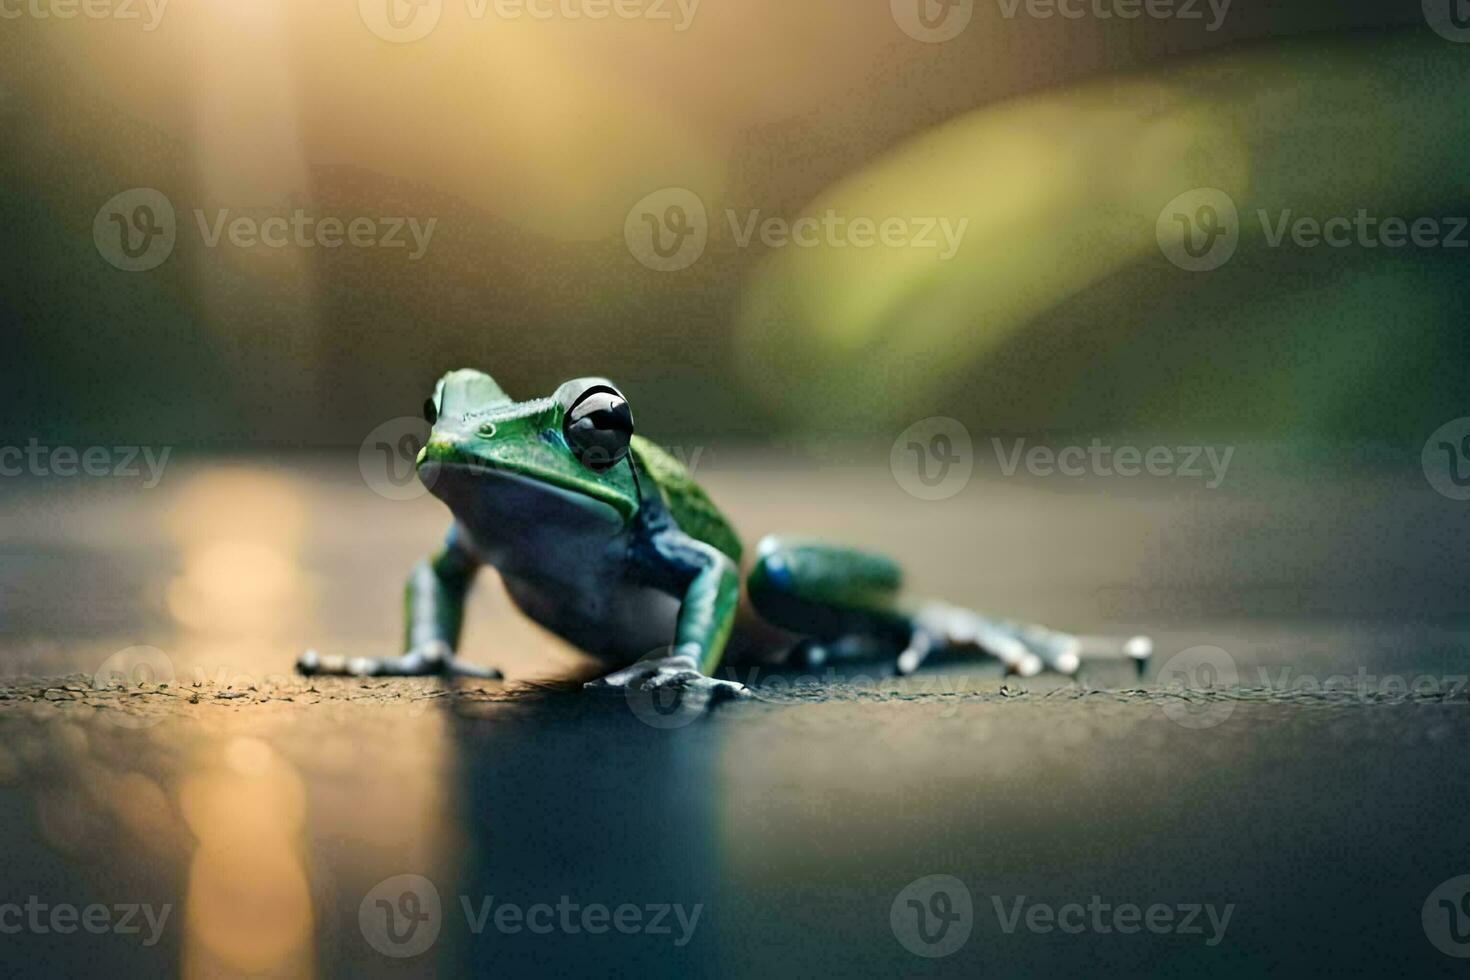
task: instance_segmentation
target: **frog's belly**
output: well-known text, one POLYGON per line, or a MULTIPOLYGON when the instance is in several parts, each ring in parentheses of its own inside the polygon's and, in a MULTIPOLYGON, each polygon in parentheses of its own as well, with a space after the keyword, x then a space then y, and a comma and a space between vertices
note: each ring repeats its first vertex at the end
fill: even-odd
POLYGON ((677 598, 658 590, 624 584, 580 595, 552 583, 531 580, 501 573, 507 592, 519 608, 530 618, 585 652, 598 657, 619 662, 630 662, 669 645, 673 637, 679 606, 677 598))
POLYGON ((604 658, 633 660, 671 641, 679 602, 658 590, 629 585, 625 580, 628 531, 612 507, 586 496, 505 473, 446 468, 435 482, 435 492, 447 502, 458 519, 458 536, 480 560, 497 568, 513 601, 530 618, 584 651, 604 658))

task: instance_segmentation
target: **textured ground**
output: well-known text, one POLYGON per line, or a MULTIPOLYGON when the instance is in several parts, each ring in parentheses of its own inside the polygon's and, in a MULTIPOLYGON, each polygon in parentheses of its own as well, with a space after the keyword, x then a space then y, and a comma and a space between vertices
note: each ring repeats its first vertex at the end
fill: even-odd
POLYGON ((400 574, 443 530, 432 500, 389 501, 368 489, 351 458, 176 464, 158 488, 58 480, 8 486, 0 504, 0 828, 0 929, 6 903, 172 907, 158 934, 50 929, 49 911, 0 944, 7 973, 411 975, 440 971, 912 975, 1451 973, 1462 965, 1435 948, 1421 914, 1438 885, 1470 870, 1467 656, 1463 511, 1431 491, 1414 468, 1378 461, 1300 472, 1245 447, 1221 491, 1165 482, 1006 480, 984 470, 951 501, 916 501, 863 457, 796 462, 711 453, 700 474, 746 531, 807 529, 905 555, 921 590, 1089 633, 1154 632, 1160 652, 1148 677, 1105 663, 1076 681, 1004 679, 990 664, 957 664, 901 681, 876 674, 754 675, 761 697, 696 718, 674 706, 586 699, 573 682, 592 666, 518 618, 489 581, 478 593, 467 632, 469 656, 505 668, 507 683, 295 678, 288 667, 302 647, 375 654, 393 647, 400 574), (469 915, 493 895, 492 906, 699 906, 693 931, 590 932, 575 915, 546 936, 469 915), (1110 911, 1075 934, 1047 924, 1046 910, 1007 929, 1012 908, 1231 907, 1222 937, 1161 928, 1120 931, 1110 911), (438 899, 432 941, 413 956, 384 955, 383 913, 428 909, 427 879, 438 899), (910 897, 938 916, 963 896, 969 933, 944 957, 917 938, 910 897), (933 875, 947 876, 945 904, 934 904, 933 875))

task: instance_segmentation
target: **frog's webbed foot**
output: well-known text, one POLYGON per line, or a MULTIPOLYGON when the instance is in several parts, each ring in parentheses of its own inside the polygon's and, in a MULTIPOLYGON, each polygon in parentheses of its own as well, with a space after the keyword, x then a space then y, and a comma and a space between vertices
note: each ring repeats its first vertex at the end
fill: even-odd
POLYGON ((1056 634, 1054 639, 1043 638, 1039 632, 1023 639, 1017 630, 959 608, 935 605, 925 609, 909 622, 907 643, 878 635, 856 634, 830 639, 805 638, 797 643, 788 654, 788 664, 799 669, 813 670, 839 664, 882 662, 890 665, 896 675, 912 674, 925 664, 968 652, 977 652, 999 659, 1008 673, 1031 678, 1049 668, 1069 675, 1077 670, 1076 659, 1064 634, 1056 634))
POLYGON ((1010 673, 1025 677, 1034 676, 1045 669, 1073 677, 1087 660, 1132 660, 1141 674, 1152 651, 1152 640, 1142 636, 1125 639, 1081 637, 1035 625, 992 619, 966 609, 934 603, 922 609, 914 618, 910 643, 897 659, 898 674, 914 673, 933 653, 968 648, 977 648, 999 659, 1010 673))
POLYGON ((596 694, 624 696, 629 692, 649 693, 661 690, 677 690, 681 695, 696 700, 715 701, 752 696, 752 692, 744 685, 737 682, 713 678, 700 672, 695 658, 684 655, 672 655, 641 660, 632 665, 585 684, 583 689, 596 694))
POLYGON ((436 642, 424 644, 398 657, 384 658, 347 657, 339 655, 323 655, 314 650, 307 650, 298 660, 296 666, 298 672, 307 676, 403 677, 416 676, 458 676, 485 679, 501 679, 503 675, 496 669, 467 663, 456 657, 446 643, 436 642))
POLYGON ((1035 676, 1048 667, 1065 674, 1074 674, 1078 666, 1076 654, 1065 634, 1054 634, 1053 638, 1044 637, 1038 627, 1029 637, 1023 636, 1022 628, 983 617, 967 609, 935 603, 926 606, 915 615, 908 645, 898 656, 896 664, 897 673, 905 675, 913 673, 933 655, 959 650, 976 648, 1001 661, 1007 672, 1023 677, 1035 676))

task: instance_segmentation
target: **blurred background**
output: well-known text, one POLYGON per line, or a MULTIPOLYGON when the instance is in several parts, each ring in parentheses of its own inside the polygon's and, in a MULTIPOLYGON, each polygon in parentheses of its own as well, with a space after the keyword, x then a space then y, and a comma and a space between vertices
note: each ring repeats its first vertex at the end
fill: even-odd
POLYGON ((178 909, 156 945, 125 935, 6 934, 0 957, 6 975, 399 976, 464 973, 695 975, 1304 975, 1309 972, 1452 975, 1470 948, 1431 929, 1432 900, 1467 870, 1466 779, 1470 458, 1470 229, 1470 9, 1456 0, 343 0, 0 0, 0 831, 0 927, 6 900, 155 903, 178 909), (446 514, 388 449, 443 372, 467 365, 488 371, 518 399, 595 372, 623 385, 643 432, 678 449, 746 537, 792 529, 898 555, 916 591, 1087 634, 1155 636, 1157 665, 1141 681, 1126 663, 1022 683, 987 663, 769 696, 669 730, 554 684, 590 666, 485 583, 467 610, 466 657, 505 670, 507 684, 301 679, 291 669, 301 650, 397 654, 402 574, 442 538, 446 514), (649 937, 472 935, 458 899, 558 897, 707 903, 706 925, 680 950, 649 937), (991 896, 1238 904, 1229 940, 1209 949, 1176 936, 1009 935, 988 919, 991 896), (1007 471, 1000 436, 1041 446, 1211 447, 1228 453, 1228 479, 1007 471), (941 872, 975 889, 976 939, 949 959, 915 955, 895 922, 905 888, 941 872), (421 954, 383 947, 369 901, 404 874, 426 875, 444 894, 444 937, 421 954), (928 482, 922 437, 964 430, 977 450, 949 489, 928 482), (77 454, 93 449, 137 478, 76 474, 77 454), (1321 227, 1361 216, 1377 227, 1328 244, 1321 227), (1322 681, 1367 675, 1372 688, 1334 698, 1322 681), (1386 232, 1385 220, 1431 223, 1433 240, 1386 232))
POLYGON ((0 397, 4 441, 112 440, 202 448, 356 446, 384 418, 414 413, 438 374, 461 365, 490 370, 515 397, 541 395, 576 374, 605 373, 626 386, 648 434, 750 440, 836 435, 887 440, 915 419, 944 413, 982 432, 1183 431, 1330 445, 1350 441, 1414 448, 1464 404, 1466 250, 1449 247, 1269 247, 1253 214, 1451 216, 1470 211, 1469 125, 1463 112, 1470 48, 1426 23, 1457 8, 1338 0, 1166 4, 1173 16, 1098 16, 1091 6, 987 2, 635 3, 636 16, 574 17, 575 0, 524 9, 454 0, 170 1, 97 15, 10 0, 0 35, 0 247, 6 250, 0 317, 10 367, 0 397), (1196 186, 1222 189, 1240 209, 1239 249, 1220 269, 1193 273, 1168 262, 1154 233, 1161 207, 1196 186), (956 248, 797 246, 749 231, 753 221, 827 215, 965 224, 956 248), (640 261, 631 239, 665 217, 667 188, 692 194, 706 211, 698 259, 671 271, 640 261), (379 245, 264 244, 227 228, 300 211, 310 220, 370 218, 379 245), (172 241, 128 227, 160 263, 136 272, 111 259, 142 187, 173 208, 172 241))

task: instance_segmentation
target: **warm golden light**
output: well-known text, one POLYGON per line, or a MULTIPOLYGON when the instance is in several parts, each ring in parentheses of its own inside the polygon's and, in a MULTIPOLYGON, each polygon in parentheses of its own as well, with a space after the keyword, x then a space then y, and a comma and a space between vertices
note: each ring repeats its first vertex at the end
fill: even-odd
POLYGON ((284 634, 302 623, 312 607, 312 586, 298 562, 306 512, 299 492, 289 479, 261 470, 218 468, 197 473, 183 486, 171 514, 170 531, 179 544, 181 569, 164 590, 167 608, 183 631, 180 657, 198 662, 208 678, 226 683, 238 676, 258 676, 286 668, 292 654, 281 645, 284 634))
POLYGON ((186 780, 179 794, 184 817, 199 843, 191 862, 186 902, 187 934, 184 970, 186 976, 242 975, 263 973, 309 975, 313 960, 310 945, 314 919, 301 852, 305 801, 301 777, 266 742, 250 737, 236 737, 204 754, 204 767, 186 780))

